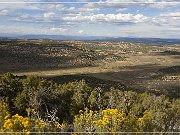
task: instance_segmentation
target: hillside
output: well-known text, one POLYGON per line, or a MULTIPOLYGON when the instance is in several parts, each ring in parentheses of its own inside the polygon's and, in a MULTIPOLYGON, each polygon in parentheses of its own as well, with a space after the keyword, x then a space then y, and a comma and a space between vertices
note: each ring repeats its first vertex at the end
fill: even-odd
POLYGON ((18 40, 16 41, 0 41, 0 65, 1 63, 0 70, 1 74, 9 72, 19 75, 30 75, 35 74, 53 79, 56 78, 56 81, 63 79, 65 83, 66 77, 68 81, 70 81, 79 78, 87 80, 92 80, 88 83, 93 83, 95 79, 100 79, 103 81, 109 81, 108 85, 112 83, 112 84, 119 83, 119 87, 123 86, 129 88, 135 89, 138 91, 150 91, 157 94, 165 94, 171 97, 180 97, 179 87, 180 89, 180 58, 180 45, 163 45, 159 46, 152 45, 148 45, 141 43, 120 42, 90 41, 64 41, 42 40, 18 40), (85 79, 90 78, 92 79, 85 79))

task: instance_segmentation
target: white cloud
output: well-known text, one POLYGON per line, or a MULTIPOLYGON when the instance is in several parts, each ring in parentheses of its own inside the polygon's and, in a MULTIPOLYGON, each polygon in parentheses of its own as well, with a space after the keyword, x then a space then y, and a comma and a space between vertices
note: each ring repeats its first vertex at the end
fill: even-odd
POLYGON ((49 13, 44 13, 44 18, 50 18, 54 17, 55 13, 53 12, 47 12, 49 13))
POLYGON ((33 4, 33 6, 38 7, 36 8, 46 11, 50 11, 48 12, 52 11, 51 12, 59 11, 63 11, 65 8, 63 4, 59 4, 55 3, 57 4, 53 3, 44 4, 38 3, 40 4, 33 4))
POLYGON ((0 11, 0 15, 5 16, 9 15, 9 10, 5 9, 1 10, 0 11))
POLYGON ((45 22, 47 23, 52 21, 50 20, 53 18, 48 18, 43 15, 45 14, 34 14, 36 15, 28 14, 21 14, 23 15, 18 15, 11 18, 10 20, 12 21, 23 22, 24 24, 28 22, 29 23, 38 23, 36 22, 40 23, 45 22))
POLYGON ((118 11, 123 10, 124 10, 128 7, 130 7, 126 5, 128 4, 116 3, 111 3, 113 2, 110 3, 106 2, 104 3, 88 3, 83 6, 83 8, 90 9, 92 10, 93 8, 94 11, 99 10, 111 9, 116 10, 120 10, 118 11))
POLYGON ((151 18, 151 20, 150 20, 153 24, 157 25, 161 26, 159 25, 163 26, 163 25, 176 27, 180 27, 180 12, 173 12, 171 13, 164 13, 157 16, 151 18))
POLYGON ((120 31, 115 34, 118 35, 117 33, 118 33, 122 34, 118 36, 123 36, 130 37, 128 36, 132 37, 130 36, 137 37, 148 37, 165 38, 179 38, 180 34, 178 31, 180 30, 179 28, 172 28, 168 26, 162 26, 152 25, 146 23, 140 24, 139 24, 127 26, 119 27, 117 31, 119 30, 120 31))
POLYGON ((122 9, 126 9, 134 6, 138 6, 140 9, 141 7, 148 8, 146 7, 152 8, 163 9, 165 8, 176 7, 180 6, 180 1, 178 0, 102 0, 102 3, 89 3, 84 6, 87 7, 92 8, 109 9, 120 10, 122 7, 122 9))
POLYGON ((57 27, 59 28, 55 27, 52 27, 51 29, 50 27, 50 31, 57 32, 66 32, 68 29, 57 27))
POLYGON ((170 17, 175 20, 179 20, 180 18, 180 11, 178 12, 168 13, 164 14, 160 14, 161 17, 170 17))
POLYGON ((180 6, 180 2, 171 2, 163 1, 159 1, 161 2, 157 2, 149 4, 149 7, 154 8, 160 9, 169 8, 176 7, 180 6))
POLYGON ((79 15, 72 17, 64 17, 63 20, 66 21, 84 22, 102 22, 117 23, 127 23, 125 22, 134 23, 138 23, 146 21, 147 17, 141 14, 134 15, 129 13, 128 14, 124 14, 118 13, 120 14, 97 14, 89 16, 85 16, 79 15))
POLYGON ((34 25, 30 26, 25 26, 17 25, 19 26, 14 25, 10 26, 2 25, 0 27, 0 31, 4 31, 6 33, 22 34, 24 35, 25 34, 58 34, 56 35, 60 34, 64 34, 69 30, 65 28, 55 27, 49 28, 45 26, 34 25))
POLYGON ((84 30, 79 30, 78 33, 80 34, 84 33, 84 30))

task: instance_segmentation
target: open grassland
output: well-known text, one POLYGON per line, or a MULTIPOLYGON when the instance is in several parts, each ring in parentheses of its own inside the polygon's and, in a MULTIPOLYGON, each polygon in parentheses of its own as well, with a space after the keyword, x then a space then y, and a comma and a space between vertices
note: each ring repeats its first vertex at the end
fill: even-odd
POLYGON ((165 94, 174 97, 180 97, 180 45, 158 45, 148 45, 136 43, 112 42, 101 42, 69 41, 61 41, 39 40, 21 40, 17 41, 0 41, 0 73, 1 75, 6 72, 10 72, 17 75, 37 75, 42 76, 60 81, 78 79, 92 80, 88 83, 94 83, 94 80, 99 79, 109 84, 112 83, 119 83, 129 88, 137 90, 148 91, 159 94, 165 94))

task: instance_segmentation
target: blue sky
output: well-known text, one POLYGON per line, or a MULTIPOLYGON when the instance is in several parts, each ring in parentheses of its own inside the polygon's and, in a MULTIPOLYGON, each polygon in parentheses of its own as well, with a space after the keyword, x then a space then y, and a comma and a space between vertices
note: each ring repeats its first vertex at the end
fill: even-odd
POLYGON ((63 35, 90 36, 99 36, 122 37, 145 37, 168 38, 180 38, 180 0, 63 0, 9 0, 7 3, 7 0, 0 0, 0 28, 1 34, 16 34, 20 35, 31 34, 63 35))

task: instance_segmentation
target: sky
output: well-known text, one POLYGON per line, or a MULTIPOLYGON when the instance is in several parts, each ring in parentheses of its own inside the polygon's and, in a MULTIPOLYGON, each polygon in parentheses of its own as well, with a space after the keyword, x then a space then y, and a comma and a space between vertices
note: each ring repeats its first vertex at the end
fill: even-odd
POLYGON ((7 0, 0 0, 0 35, 6 35, 10 34, 17 35, 37 34, 56 35, 79 36, 96 36, 119 37, 143 37, 166 38, 176 38, 180 39, 180 0, 9 0, 7 3, 7 0))

